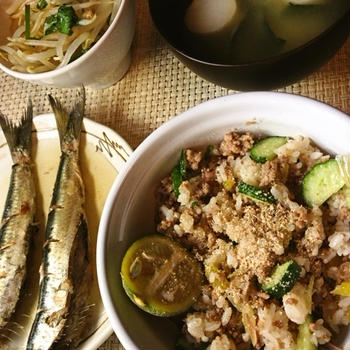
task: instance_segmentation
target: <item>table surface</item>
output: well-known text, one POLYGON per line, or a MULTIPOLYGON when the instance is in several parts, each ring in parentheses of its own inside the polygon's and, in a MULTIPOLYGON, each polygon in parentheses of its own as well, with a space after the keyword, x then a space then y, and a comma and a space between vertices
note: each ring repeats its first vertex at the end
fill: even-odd
MULTIPOLYGON (((221 96, 238 92, 217 86, 202 79, 193 73, 177 60, 156 31, 150 18, 147 0, 136 0, 137 14, 136 31, 132 49, 132 61, 130 69, 120 82, 109 88, 101 90, 95 90, 87 89, 86 116, 115 130, 129 143, 132 148, 136 148, 149 134, 167 120, 204 101, 221 96)), ((350 38, 334 57, 318 71, 305 79, 277 91, 292 93, 310 97, 326 103, 350 115, 350 38)), ((75 95, 75 89, 57 89, 34 85, 16 79, 0 72, 0 111, 15 118, 20 117, 29 95, 32 99, 35 109, 35 114, 47 113, 51 110, 46 97, 49 92, 62 100, 72 101, 75 95)), ((110 350, 123 349, 116 335, 112 335, 98 350, 110 350)))

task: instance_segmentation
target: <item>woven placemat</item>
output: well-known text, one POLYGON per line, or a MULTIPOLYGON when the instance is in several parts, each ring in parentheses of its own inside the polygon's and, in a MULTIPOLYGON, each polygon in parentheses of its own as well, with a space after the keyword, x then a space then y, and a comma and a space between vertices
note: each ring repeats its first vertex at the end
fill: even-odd
MULTIPOLYGON (((147 1, 141 0, 136 0, 137 8, 137 24, 133 50, 132 64, 126 76, 117 84, 107 89, 101 90, 92 90, 88 89, 86 111, 87 116, 116 130, 134 148, 149 134, 167 120, 172 117, 203 101, 236 92, 215 85, 204 80, 193 73, 175 58, 155 29, 150 18, 147 1)), ((350 115, 350 40, 348 40, 339 52, 324 66, 317 72, 302 81, 279 90, 291 93, 304 95, 320 100, 340 109, 350 115)), ((33 85, 13 78, 1 72, 0 77, 0 108, 4 113, 19 117, 26 103, 28 96, 32 97, 37 114, 51 111, 46 96, 49 92, 65 100, 72 100, 76 93, 70 89, 56 89, 33 85)))
MULTIPOLYGON (((87 90, 86 116, 115 129, 133 148, 137 147, 144 138, 168 119, 206 100, 237 92, 217 86, 202 79, 193 73, 176 59, 155 30, 150 18, 147 1, 143 0, 136 0, 137 8, 137 22, 135 39, 133 45, 133 55, 131 67, 125 77, 117 84, 107 89, 101 90, 87 90)), ((311 97, 329 104, 350 115, 350 40, 348 40, 338 53, 324 66, 317 72, 302 81, 279 90, 311 97)), ((0 73, 0 110, 4 113, 18 119, 29 96, 33 99, 36 114, 51 112, 46 95, 50 93, 65 101, 73 100, 76 91, 69 89, 56 89, 33 85, 0 73)), ((112 335, 98 350, 110 350, 123 349, 116 336, 112 335)))

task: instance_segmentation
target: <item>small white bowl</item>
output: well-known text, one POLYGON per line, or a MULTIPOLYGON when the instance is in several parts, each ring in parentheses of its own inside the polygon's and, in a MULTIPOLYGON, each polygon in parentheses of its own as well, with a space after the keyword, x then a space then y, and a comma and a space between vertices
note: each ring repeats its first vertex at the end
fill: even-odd
MULTIPOLYGON (((11 69, 6 61, 0 57, 0 68, 11 76, 31 82, 58 88, 66 88, 77 87, 82 85, 92 88, 104 88, 110 86, 120 80, 126 74, 131 62, 131 46, 135 29, 135 0, 121 0, 120 7, 109 27, 96 44, 83 55, 71 63, 63 67, 50 71, 35 74, 18 72, 11 69)), ((3 8, 3 7, 9 0, 0 1, 0 43, 6 42, 6 38, 9 34, 9 30, 10 22, 3 8)))
MULTIPOLYGON (((154 222, 155 206, 154 191, 156 184, 176 165, 180 149, 191 146, 212 144, 222 139, 225 133, 235 128, 262 134, 295 136, 301 134, 310 137, 319 147, 332 154, 345 154, 349 152, 350 118, 338 110, 320 102, 308 98, 288 94, 268 92, 252 92, 232 95, 205 102, 170 120, 147 137, 132 155, 127 164, 114 183, 105 204, 100 223, 97 246, 97 266, 100 291, 105 308, 113 328, 124 347, 129 350, 151 349, 168 350, 173 349, 178 330, 170 319, 153 317, 139 309, 129 301, 121 285, 120 270, 122 257, 129 245, 138 238, 155 232, 154 222)), ((349 327, 347 337, 343 334, 336 341, 337 345, 349 346, 350 341, 349 327)))

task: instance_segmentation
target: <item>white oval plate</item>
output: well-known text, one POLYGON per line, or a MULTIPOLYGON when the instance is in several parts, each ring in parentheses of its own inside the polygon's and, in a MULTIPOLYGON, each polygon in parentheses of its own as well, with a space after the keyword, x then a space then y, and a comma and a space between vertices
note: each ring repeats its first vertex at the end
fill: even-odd
MULTIPOLYGON (((86 209, 88 222, 91 251, 91 258, 94 268, 94 276, 91 291, 90 302, 92 315, 90 319, 92 324, 86 325, 87 333, 79 347, 80 350, 92 350, 97 348, 111 335, 113 331, 104 310, 97 283, 95 254, 98 226, 100 217, 106 197, 115 178, 122 168, 132 152, 130 146, 116 132, 109 128, 85 118, 83 122, 83 130, 81 138, 81 168, 86 190, 86 209)), ((6 330, 0 333, 0 349, 25 349, 26 341, 36 309, 39 275, 40 256, 44 233, 44 229, 60 157, 59 143, 54 114, 37 115, 33 120, 34 125, 32 134, 34 171, 36 175, 36 186, 37 190, 39 233, 33 242, 34 252, 28 272, 28 277, 15 313, 6 330)), ((10 179, 12 161, 4 135, 0 129, 0 215, 2 215, 10 179)))

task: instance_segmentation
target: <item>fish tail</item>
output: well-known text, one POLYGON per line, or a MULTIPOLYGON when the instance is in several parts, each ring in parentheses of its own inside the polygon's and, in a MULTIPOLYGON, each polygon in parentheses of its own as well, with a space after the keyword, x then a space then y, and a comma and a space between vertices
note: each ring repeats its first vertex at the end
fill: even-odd
POLYGON ((62 145, 62 141, 64 137, 66 131, 69 118, 69 114, 67 110, 63 107, 59 100, 55 98, 50 94, 48 96, 50 104, 55 116, 58 131, 59 135, 60 142, 62 145))
POLYGON ((82 87, 79 91, 76 99, 75 104, 70 115, 69 122, 67 128, 67 132, 72 134, 74 138, 74 139, 78 140, 80 138, 82 123, 84 115, 85 103, 85 89, 82 87))
POLYGON ((84 116, 85 96, 85 90, 83 86, 79 91, 75 103, 71 112, 69 113, 62 105, 59 101, 50 95, 49 96, 49 100, 56 119, 57 127, 60 139, 61 149, 63 145, 73 140, 79 140, 81 131, 82 121, 84 116))
POLYGON ((14 155, 19 152, 23 153, 25 152, 29 157, 31 149, 31 136, 32 126, 33 112, 32 103, 30 99, 29 100, 26 109, 19 123, 17 123, 10 119, 6 117, 0 112, 0 125, 3 131, 9 147, 11 154, 12 158, 14 158, 14 155))

